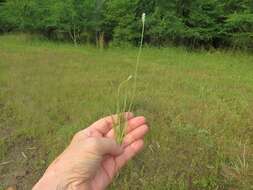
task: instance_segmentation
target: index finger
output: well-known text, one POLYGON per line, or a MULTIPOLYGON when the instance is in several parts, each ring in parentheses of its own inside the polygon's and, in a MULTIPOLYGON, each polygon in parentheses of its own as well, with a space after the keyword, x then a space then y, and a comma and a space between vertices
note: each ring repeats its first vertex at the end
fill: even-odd
MULTIPOLYGON (((103 118, 99 120, 94 123, 89 127, 87 129, 91 130, 95 130, 99 132, 103 135, 105 135, 110 131, 117 120, 118 116, 117 114, 109 116, 103 118)), ((126 120, 128 120, 134 117, 133 113, 129 112, 125 112, 124 114, 124 118, 125 116, 126 120)))

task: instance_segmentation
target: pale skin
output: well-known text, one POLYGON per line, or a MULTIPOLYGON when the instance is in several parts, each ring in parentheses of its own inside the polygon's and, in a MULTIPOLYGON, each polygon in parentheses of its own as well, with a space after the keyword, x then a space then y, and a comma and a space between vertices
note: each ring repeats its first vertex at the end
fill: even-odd
POLYGON ((91 126, 77 133, 73 138, 69 146, 65 150, 48 168, 43 176, 32 189, 35 190, 42 190, 46 189, 55 190, 104 190, 112 181, 122 167, 138 153, 143 149, 144 145, 143 138, 148 131, 148 127, 146 123, 146 119, 142 116, 134 117, 132 113, 126 113, 125 115, 128 124, 125 137, 122 145, 118 145, 114 139, 113 124, 117 120, 117 116, 109 116, 101 119, 92 124, 91 126))

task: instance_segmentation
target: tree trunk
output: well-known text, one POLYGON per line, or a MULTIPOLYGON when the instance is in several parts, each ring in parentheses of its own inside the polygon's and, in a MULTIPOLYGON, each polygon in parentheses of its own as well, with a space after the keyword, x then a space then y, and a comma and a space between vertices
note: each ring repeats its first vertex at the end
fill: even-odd
POLYGON ((76 30, 76 26, 74 25, 73 35, 73 39, 75 47, 77 47, 77 39, 76 30))
POLYGON ((100 32, 99 35, 99 47, 100 49, 104 49, 104 32, 100 32))
POLYGON ((99 33, 98 30, 97 32, 96 30, 96 47, 99 48, 99 35, 98 37, 99 33))
POLYGON ((74 24, 73 29, 74 30, 70 29, 68 33, 69 33, 69 35, 75 46, 77 46, 77 37, 76 28, 74 24))

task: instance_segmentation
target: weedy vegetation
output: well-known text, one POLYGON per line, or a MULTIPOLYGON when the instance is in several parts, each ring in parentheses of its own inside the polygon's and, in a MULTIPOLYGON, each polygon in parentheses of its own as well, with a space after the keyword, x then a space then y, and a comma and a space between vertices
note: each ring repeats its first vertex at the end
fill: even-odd
MULTIPOLYGON (((137 115, 146 115, 151 130, 146 138, 146 146, 143 152, 126 166, 109 189, 117 189, 128 190, 136 189, 155 190, 159 189, 182 190, 252 190, 253 184, 253 56, 247 53, 217 50, 212 52, 202 51, 189 51, 183 48, 155 48, 145 47, 142 52, 133 106, 131 110, 137 115)), ((116 89, 120 84, 121 78, 127 79, 135 69, 135 60, 139 50, 135 48, 110 48, 101 50, 88 46, 79 46, 75 48, 72 44, 51 42, 29 35, 18 34, 0 36, 0 190, 5 189, 10 185, 15 185, 21 190, 31 189, 32 185, 38 180, 48 165, 68 144, 75 133, 89 125, 96 120, 106 115, 110 115, 115 108, 117 97, 116 89)), ((124 99, 126 90, 133 89, 134 73, 131 80, 120 89, 120 98, 124 99)), ((131 100, 130 93, 127 100, 131 100)))

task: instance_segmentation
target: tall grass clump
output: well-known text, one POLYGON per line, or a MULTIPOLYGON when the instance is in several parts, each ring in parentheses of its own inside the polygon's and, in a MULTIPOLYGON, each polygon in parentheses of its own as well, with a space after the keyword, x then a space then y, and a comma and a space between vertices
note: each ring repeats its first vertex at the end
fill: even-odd
POLYGON ((140 63, 140 59, 142 51, 144 35, 145 27, 145 13, 143 13, 142 16, 142 29, 140 42, 139 49, 135 66, 134 74, 129 76, 126 80, 122 81, 119 85, 117 93, 117 109, 116 113, 117 115, 117 119, 118 120, 114 121, 114 126, 113 126, 115 134, 115 137, 118 144, 122 144, 125 134, 125 130, 127 126, 127 121, 125 117, 125 112, 131 112, 133 108, 134 101, 135 95, 136 97, 137 84, 138 70, 140 63), (129 81, 133 79, 134 80, 132 89, 129 89, 128 86, 129 81))

